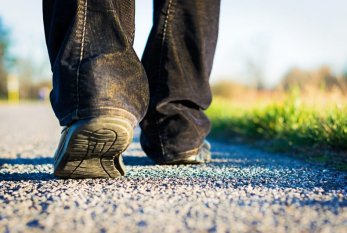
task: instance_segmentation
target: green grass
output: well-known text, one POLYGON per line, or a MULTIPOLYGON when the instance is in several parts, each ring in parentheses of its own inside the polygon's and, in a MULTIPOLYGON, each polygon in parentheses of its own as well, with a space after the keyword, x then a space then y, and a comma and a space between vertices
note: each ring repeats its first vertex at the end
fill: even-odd
POLYGON ((254 103, 242 105, 226 100, 215 98, 211 106, 206 112, 212 121, 212 127, 211 136, 227 140, 240 139, 245 142, 254 144, 271 151, 279 152, 289 152, 305 159, 313 161, 332 164, 344 170, 347 169, 347 106, 338 107, 331 105, 323 108, 309 106, 301 103, 300 98, 296 97, 288 97, 285 101, 264 104, 260 103, 254 103))

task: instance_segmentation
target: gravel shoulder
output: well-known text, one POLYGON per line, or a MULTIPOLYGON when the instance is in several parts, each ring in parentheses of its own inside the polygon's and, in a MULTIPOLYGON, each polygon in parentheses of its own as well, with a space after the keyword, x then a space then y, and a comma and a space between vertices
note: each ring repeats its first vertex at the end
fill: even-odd
POLYGON ((235 144, 229 145, 212 140, 213 161, 206 165, 174 166, 156 166, 143 154, 138 141, 138 129, 133 143, 124 154, 124 161, 127 166, 127 176, 117 179, 58 180, 52 174, 52 157, 60 135, 60 128, 48 104, 29 104, 18 106, 0 105, 0 232, 168 232, 347 232, 347 173, 308 163, 279 154, 273 154, 235 144))

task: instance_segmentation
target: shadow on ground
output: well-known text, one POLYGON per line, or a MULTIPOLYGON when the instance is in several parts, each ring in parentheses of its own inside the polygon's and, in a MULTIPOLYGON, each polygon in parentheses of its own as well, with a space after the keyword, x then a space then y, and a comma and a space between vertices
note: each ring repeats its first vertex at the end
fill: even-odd
MULTIPOLYGON (((132 180, 147 178, 160 179, 172 178, 181 179, 183 183, 189 182, 193 179, 197 179, 203 182, 210 182, 214 183, 216 187, 225 188, 236 188, 249 185, 254 186, 272 188, 301 188, 307 190, 312 190, 318 188, 322 188, 326 191, 339 189, 347 187, 347 173, 313 165, 281 155, 275 155, 243 147, 229 145, 223 149, 222 144, 214 143, 215 147, 212 150, 213 158, 212 162, 206 165, 174 166, 156 166, 151 160, 144 156, 137 156, 125 153, 124 158, 124 162, 128 168, 128 175, 124 178, 132 180)), ((41 157, 39 158, 0 158, 0 181, 17 181, 56 180, 52 173, 53 157, 41 157)))
POLYGON ((0 166, 5 165, 3 164, 18 165, 37 165, 52 164, 53 162, 53 158, 51 157, 40 157, 38 158, 0 158, 0 166))
MULTIPOLYGON (((0 158, 0 181, 10 181, 33 180, 49 180, 56 179, 52 173, 52 165, 54 161, 52 157, 39 157, 37 158, 0 158), (23 165, 30 165, 34 166, 43 165, 49 166, 49 171, 43 172, 38 169, 30 169, 30 172, 25 172, 21 173, 17 172, 13 168, 9 171, 3 167, 6 165, 10 165, 15 168, 16 166, 23 165)), ((124 163, 128 166, 151 166, 155 164, 152 161, 146 157, 132 156, 123 156, 124 163)))
POLYGON ((27 172, 16 172, 20 169, 21 165, 27 165, 36 166, 49 165, 53 164, 53 157, 39 157, 37 158, 0 158, 0 181, 11 181, 44 180, 50 180, 55 179, 50 169, 44 172, 40 171, 40 169, 31 169, 27 172), (10 165, 12 169, 8 169, 5 167, 10 165))

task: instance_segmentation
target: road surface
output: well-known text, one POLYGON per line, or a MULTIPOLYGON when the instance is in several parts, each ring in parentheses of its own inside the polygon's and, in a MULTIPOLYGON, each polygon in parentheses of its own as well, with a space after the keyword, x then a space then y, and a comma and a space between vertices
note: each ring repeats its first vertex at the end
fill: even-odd
POLYGON ((213 159, 209 165, 173 166, 157 166, 145 157, 138 142, 138 133, 133 143, 123 156, 127 167, 127 176, 117 179, 58 180, 52 174, 52 157, 60 135, 60 128, 48 104, 28 104, 20 106, 0 105, 0 232, 192 232, 347 232, 347 173, 307 163, 279 154, 271 154, 239 145, 229 145, 212 141, 213 159))

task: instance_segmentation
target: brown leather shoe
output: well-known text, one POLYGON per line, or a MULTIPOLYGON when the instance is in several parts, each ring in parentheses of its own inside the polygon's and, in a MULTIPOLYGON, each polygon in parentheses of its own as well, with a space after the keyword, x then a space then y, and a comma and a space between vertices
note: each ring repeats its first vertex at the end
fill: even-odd
POLYGON ((120 117, 100 117, 75 121, 71 126, 65 128, 62 132, 60 143, 54 157, 54 175, 61 178, 113 178, 121 176, 125 174, 125 168, 123 163, 121 153, 130 145, 133 135, 133 127, 127 119, 120 117))

